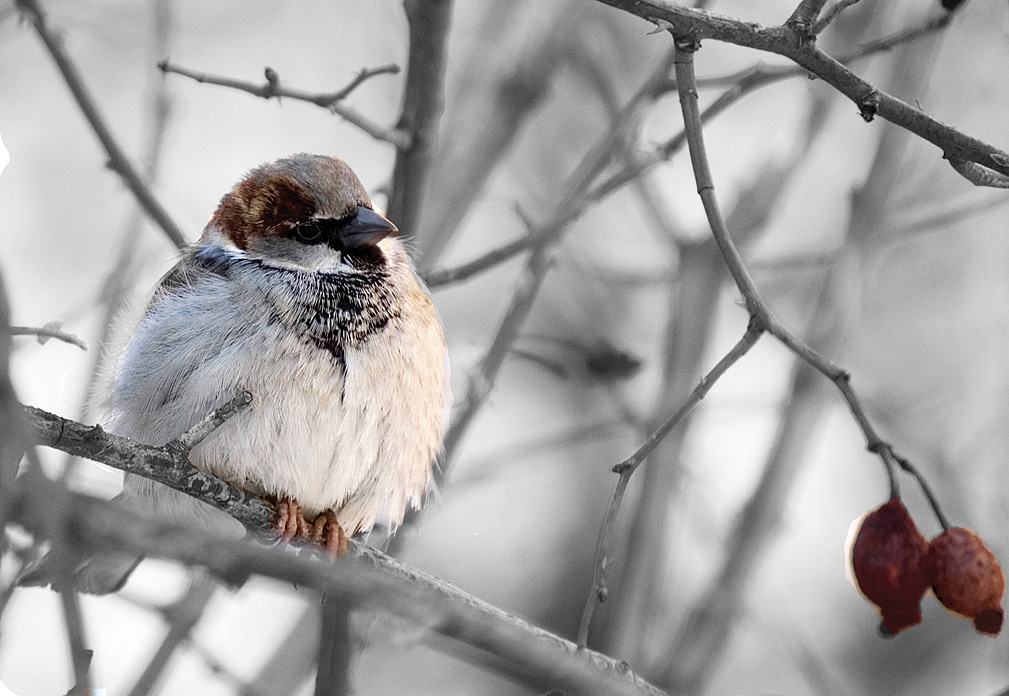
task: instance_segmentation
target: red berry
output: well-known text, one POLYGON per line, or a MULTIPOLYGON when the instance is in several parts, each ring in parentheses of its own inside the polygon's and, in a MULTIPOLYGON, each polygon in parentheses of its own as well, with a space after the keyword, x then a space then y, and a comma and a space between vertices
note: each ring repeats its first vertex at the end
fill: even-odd
POLYGON ((922 621, 919 604, 921 598, 931 583, 927 563, 928 543, 908 514, 899 497, 895 497, 868 515, 863 521, 852 549, 852 565, 859 588, 869 601, 878 606, 886 630, 893 635, 922 621))
POLYGON ((978 632, 996 636, 1000 631, 1003 617, 1002 601, 1005 588, 1005 576, 998 562, 981 537, 969 529, 960 527, 945 531, 929 543, 929 561, 933 574, 933 591, 941 603, 950 611, 973 620, 978 632))

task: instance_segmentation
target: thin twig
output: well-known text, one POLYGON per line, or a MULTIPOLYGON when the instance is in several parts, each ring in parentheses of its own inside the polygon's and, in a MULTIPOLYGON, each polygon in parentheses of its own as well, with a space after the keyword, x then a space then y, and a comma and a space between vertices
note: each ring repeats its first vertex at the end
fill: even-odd
POLYGON ((276 71, 266 68, 266 81, 260 84, 193 70, 172 64, 166 59, 158 63, 159 69, 166 73, 172 73, 187 77, 198 82, 236 89, 264 99, 285 98, 308 102, 327 109, 343 118, 377 140, 390 143, 399 148, 408 146, 410 142, 409 134, 400 129, 383 127, 375 123, 352 108, 339 102, 343 98, 366 79, 375 75, 397 73, 400 69, 394 64, 371 69, 363 69, 351 83, 336 92, 315 93, 288 87, 282 85, 276 71))
POLYGON ((256 691, 256 685, 245 680, 230 669, 214 654, 212 650, 201 642, 190 636, 188 643, 189 648, 197 655, 216 678, 230 685, 233 693, 240 694, 261 693, 256 691))
POLYGON ((860 0, 837 0, 833 6, 816 21, 813 27, 812 32, 817 35, 821 33, 842 11, 860 2, 860 0))
POLYGON ((662 95, 672 61, 672 53, 662 58, 656 68, 610 125, 606 133, 584 156, 569 179, 557 205, 546 223, 529 231, 528 238, 536 240, 510 304, 488 349, 469 377, 466 396, 453 412, 452 423, 444 438, 443 479, 447 472, 460 441, 492 390, 503 361, 531 308, 547 271, 553 250, 571 224, 586 208, 586 192, 602 171, 620 150, 627 134, 645 108, 662 95))
POLYGON ((341 101, 347 97, 360 85, 371 78, 380 75, 387 74, 394 75, 400 73, 400 68, 397 64, 392 63, 374 68, 362 68, 346 86, 331 95, 331 102, 341 101))
POLYGON ((931 487, 917 468, 910 461, 903 457, 894 453, 894 457, 900 468, 914 477, 930 505, 937 519, 944 530, 949 531, 953 526, 942 510, 937 498, 931 487))
POLYGON ((90 666, 93 654, 86 646, 84 622, 77 591, 70 587, 62 587, 59 592, 63 608, 75 678, 75 687, 71 690, 75 693, 92 694, 91 687, 90 666))
POLYGON ((930 117, 921 110, 876 88, 855 74, 841 63, 818 48, 814 42, 801 40, 790 27, 768 27, 719 14, 699 11, 662 0, 597 0, 652 21, 658 18, 676 27, 677 34, 698 42, 704 39, 712 39, 783 56, 790 59, 843 94, 859 107, 860 112, 867 121, 879 116, 937 146, 945 156, 974 162, 1009 176, 1009 154, 930 117))
POLYGON ((192 631, 200 620, 216 589, 216 583, 202 572, 192 579, 186 592, 177 602, 163 610, 165 618, 169 621, 170 627, 163 640, 129 693, 129 696, 144 696, 153 692, 176 650, 189 640, 192 631))
POLYGON ((585 648, 596 604, 606 600, 608 592, 605 572, 610 556, 609 549, 611 536, 627 485, 634 472, 683 418, 703 399, 720 377, 754 345, 765 330, 758 321, 752 320, 740 341, 700 380, 696 387, 680 405, 629 458, 614 466, 613 470, 619 477, 597 539, 592 587, 583 609, 577 641, 580 648, 585 648))
POLYGON ((34 28, 50 53, 71 92, 109 157, 109 166, 118 173, 144 210, 161 229, 176 247, 183 249, 188 246, 184 235, 155 196, 112 134, 87 88, 79 71, 64 49, 59 30, 50 26, 39 0, 15 0, 15 4, 34 28))
MULTIPOLYGON (((523 128, 551 94, 550 85, 567 63, 571 50, 579 45, 581 25, 578 18, 589 6, 579 0, 565 1, 538 9, 538 20, 524 31, 516 54, 489 66, 484 59, 490 49, 486 41, 475 42, 464 57, 456 56, 457 71, 453 79, 456 84, 480 84, 475 90, 461 90, 453 96, 452 109, 447 112, 441 128, 452 135, 438 150, 430 179, 429 195, 433 203, 426 206, 415 243, 418 268, 423 276, 427 275, 456 235, 470 208, 477 202, 490 176, 509 154, 523 128)), ((491 5, 477 31, 483 34, 502 32, 502 14, 516 20, 527 10, 518 2, 505 5, 491 5)))
POLYGON ((553 249, 552 245, 542 244, 534 248, 516 288, 510 303, 483 357, 468 377, 466 397, 452 416, 451 425, 444 437, 444 455, 440 478, 444 479, 457 448, 469 426, 485 402, 493 388, 504 360, 530 311, 550 265, 553 249))
POLYGON ((979 164, 954 157, 948 157, 949 164, 956 172, 976 186, 1005 189, 1009 189, 1009 176, 992 170, 979 164))
POLYGON ((418 230, 423 204, 427 197, 428 181, 438 142, 438 127, 444 107, 445 78, 448 38, 454 0, 405 0, 404 7, 409 27, 409 46, 407 70, 402 109, 396 128, 410 135, 409 141, 398 148, 392 179, 388 208, 389 216, 407 236, 413 234, 418 230))
MULTIPOLYGON (((758 65, 730 75, 706 80, 711 85, 730 84, 728 88, 705 108, 702 114, 702 121, 707 122, 720 114, 743 97, 758 89, 791 78, 809 75, 808 71, 800 66, 772 66, 758 65)), ((571 223, 593 204, 598 203, 637 179, 659 164, 668 160, 681 149, 686 142, 682 131, 647 153, 631 157, 622 168, 591 188, 577 209, 571 213, 571 223)), ((423 278, 430 288, 435 288, 464 281, 493 268, 542 242, 542 236, 535 232, 489 251, 470 261, 451 268, 426 272, 423 278)), ((894 47, 930 34, 945 27, 949 20, 945 15, 937 20, 930 20, 910 30, 902 31, 867 44, 838 59, 841 63, 846 64, 889 50, 894 47)), ((663 86, 653 85, 652 89, 658 93, 677 88, 674 81, 663 86)))
POLYGON ((899 225, 887 230, 889 240, 897 242, 913 237, 950 228, 954 225, 968 221, 973 217, 993 210, 1009 204, 1009 196, 999 193, 993 193, 979 199, 969 199, 963 202, 958 202, 947 209, 936 212, 931 211, 920 218, 907 221, 900 221, 899 225))
POLYGON ((87 351, 87 346, 85 342, 75 335, 64 332, 59 329, 59 322, 40 327, 9 326, 9 333, 12 335, 30 335, 38 337, 39 343, 43 343, 49 339, 56 339, 76 346, 83 350, 87 351))
MULTIPOLYGON (((93 304, 97 305, 99 332, 94 344, 100 348, 108 347, 116 324, 114 320, 122 309, 130 288, 137 275, 133 271, 142 231, 143 211, 139 205, 134 205, 117 241, 118 248, 102 282, 93 304)), ((172 110, 172 103, 167 82, 162 76, 152 71, 148 75, 146 103, 145 107, 147 131, 140 160, 145 178, 153 184, 157 181, 164 150, 165 139, 172 110)), ((166 54, 171 41, 176 0, 148 0, 151 14, 148 56, 155 59, 166 54)), ((82 390, 76 414, 80 421, 88 420, 90 399, 101 391, 98 385, 102 379, 103 350, 95 350, 89 362, 87 387, 82 390)), ((62 468, 66 480, 72 481, 77 472, 77 460, 68 455, 62 468)))
POLYGON ((693 54, 698 45, 691 39, 680 36, 676 38, 677 57, 676 71, 689 151, 699 194, 714 237, 721 251, 726 264, 744 300, 751 317, 757 317, 764 328, 801 359, 808 363, 833 382, 841 392, 866 440, 867 449, 880 457, 890 478, 892 490, 896 488, 896 480, 893 473, 897 464, 890 445, 877 434, 850 383, 850 373, 824 357, 784 326, 770 310, 752 280, 727 229, 719 207, 706 154, 693 70, 693 54))

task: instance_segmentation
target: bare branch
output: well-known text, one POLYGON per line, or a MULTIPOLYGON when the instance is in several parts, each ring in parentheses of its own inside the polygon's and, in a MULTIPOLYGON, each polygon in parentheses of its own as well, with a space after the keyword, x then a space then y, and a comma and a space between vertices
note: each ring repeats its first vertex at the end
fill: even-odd
POLYGON ((536 240, 511 302, 488 349, 468 379, 466 397, 453 411, 452 424, 444 438, 443 478, 447 473, 454 454, 463 436, 488 397, 511 345, 529 313, 549 266, 554 246, 563 238, 563 234, 587 207, 586 194, 589 188, 622 147, 627 133, 636 122, 639 114, 663 94, 672 60, 670 53, 660 61, 656 68, 611 124, 605 135, 587 152, 569 179, 557 205, 547 221, 535 229, 530 229, 528 237, 536 240))
POLYGON ((162 642, 127 696, 145 696, 154 690, 174 654, 190 637, 192 631, 198 623, 216 588, 216 583, 201 572, 193 578, 185 594, 174 604, 166 608, 163 612, 170 625, 169 629, 162 642))
POLYGON ((401 115, 397 123, 398 129, 409 134, 409 142, 399 147, 394 168, 387 214, 407 236, 417 232, 427 189, 429 176, 438 142, 438 128, 444 105, 444 88, 448 37, 453 4, 452 0, 403 0, 409 27, 409 54, 401 115))
POLYGON ((58 30, 49 25, 47 18, 38 0, 15 0, 16 5, 41 38, 61 73, 67 85, 109 157, 109 166, 119 174, 138 202, 176 247, 183 249, 188 246, 184 235, 155 196, 112 134, 87 88, 79 71, 64 49, 58 30))
POLYGON ((351 684, 351 665, 354 654, 353 625, 351 618, 352 603, 337 595, 323 595, 321 603, 317 610, 321 613, 321 627, 317 650, 318 662, 315 685, 315 696, 347 696, 353 692, 351 684))
POLYGON ((992 170, 976 163, 952 157, 947 159, 956 172, 976 186, 1006 189, 1009 188, 1009 176, 992 170))
MULTIPOLYGON (((676 68, 679 85, 681 106, 687 131, 689 148, 697 186, 710 226, 734 281, 742 294, 751 317, 758 318, 766 330, 773 335, 795 354, 833 382, 839 389, 866 441, 867 449, 880 457, 891 481, 891 496, 896 495, 897 487, 893 473, 898 463, 891 445, 880 438, 870 421, 861 402, 851 386, 849 373, 821 355, 791 332, 775 317, 761 297, 746 269, 726 227, 720 211, 706 155, 697 98, 693 67, 693 54, 697 44, 681 38, 676 38, 677 54, 676 68)), ((933 498, 934 508, 939 519, 945 519, 933 498)))
POLYGON ((432 271, 423 275, 425 283, 430 287, 435 288, 461 282, 499 265, 516 256, 525 250, 536 245, 541 240, 532 234, 528 234, 524 237, 503 245, 480 256, 473 260, 452 268, 432 271))
POLYGON ((718 379, 754 345, 765 330, 755 321, 751 321, 744 335, 737 343, 698 384, 683 402, 629 458, 613 467, 613 472, 620 474, 597 540, 593 580, 592 586, 583 611, 578 634, 578 646, 586 647, 595 605, 606 600, 608 592, 605 572, 610 556, 609 549, 611 536, 627 485, 634 472, 678 423, 682 421, 705 396, 718 379))
MULTIPOLYGON (((572 223, 592 204, 598 203, 642 176, 657 165, 670 159, 686 142, 682 131, 649 153, 630 157, 625 166, 589 190, 564 224, 572 223)), ((728 88, 704 109, 701 120, 707 122, 720 114, 743 97, 755 90, 790 78, 808 75, 808 71, 799 66, 789 67, 759 65, 729 76, 705 80, 708 85, 729 84, 728 88)), ((542 242, 541 230, 500 246, 456 267, 425 272, 424 278, 429 287, 435 288, 464 281, 493 268, 542 242)), ((896 33, 860 47, 839 60, 846 64, 891 49, 896 46, 926 36, 948 25, 948 17, 945 16, 909 30, 896 33)), ((656 94, 675 87, 675 81, 664 85, 651 85, 656 94)), ((604 139, 612 137, 608 132, 604 139)))
POLYGON ((76 693, 92 694, 91 687, 90 668, 93 652, 86 648, 84 623, 78 592, 70 587, 62 587, 59 592, 64 612, 72 662, 74 670, 75 684, 72 691, 76 693))
POLYGON ((445 435, 443 444, 445 454, 442 469, 442 477, 446 476, 450 462, 463 436, 490 394, 504 360, 530 311, 549 268, 553 250, 552 245, 542 244, 535 247, 517 284, 511 301, 485 354, 468 378, 466 396, 453 415, 450 428, 445 435))
POLYGON ((802 37, 806 39, 810 39, 813 33, 812 27, 817 18, 828 0, 802 0, 784 24, 789 27, 802 37))
POLYGON ((352 82, 340 90, 328 93, 314 93, 283 86, 276 72, 270 68, 265 68, 266 82, 259 84, 192 70, 171 64, 167 58, 159 62, 158 66, 163 72, 178 74, 192 79, 198 82, 236 89, 264 99, 279 98, 283 97, 308 102, 327 109, 343 118, 377 140, 390 143, 399 148, 407 147, 410 142, 410 135, 403 130, 379 126, 352 108, 340 103, 342 99, 367 78, 381 74, 395 74, 400 70, 395 64, 372 69, 363 69, 352 82))
POLYGON ((846 9, 860 2, 860 0, 836 0, 835 4, 815 22, 812 30, 813 34, 819 34, 842 12, 846 9))
POLYGON ((366 81, 376 76, 386 74, 394 75, 400 73, 400 68, 397 64, 391 63, 386 65, 373 68, 362 68, 350 82, 344 87, 331 95, 331 102, 341 101, 351 94, 359 86, 366 81))
MULTIPOLYGON (((832 86, 855 103, 866 120, 879 116, 915 134, 940 148, 945 156, 974 162, 1009 176, 1009 154, 936 120, 920 110, 872 86, 838 61, 822 51, 813 42, 801 40, 789 26, 769 27, 727 16, 684 7, 665 0, 598 0, 604 3, 629 12, 649 21, 659 18, 670 22, 676 29, 676 34, 697 43, 704 39, 712 39, 781 55, 788 58, 832 86)), ((936 22, 947 22, 949 17, 945 16, 936 22)))
POLYGON ((99 426, 87 426, 29 406, 25 408, 33 444, 49 446, 72 455, 87 458, 164 484, 220 509, 235 518, 250 530, 267 531, 273 513, 271 507, 262 500, 190 465, 188 461, 189 450, 187 443, 197 443, 213 429, 251 404, 249 392, 242 392, 180 438, 161 447, 145 445, 106 432, 99 426))
POLYGON ((12 335, 28 335, 37 336, 39 344, 43 344, 49 339, 53 338, 76 346, 83 350, 87 351, 87 346, 85 342, 75 335, 64 332, 59 329, 61 322, 51 322, 42 327, 9 326, 9 333, 12 335))
MULTIPOLYGON (((321 562, 316 554, 295 555, 284 550, 216 536, 203 528, 175 521, 152 519, 134 510, 75 494, 68 494, 71 505, 64 523, 91 553, 113 550, 135 552, 204 567, 220 577, 235 579, 254 574, 285 581, 399 616, 452 641, 438 647, 469 646, 497 659, 494 664, 509 677, 539 689, 557 688, 571 693, 640 696, 662 696, 663 692, 632 673, 626 664, 591 650, 579 650, 573 643, 492 606, 446 582, 402 564, 376 550, 362 546, 336 563, 321 562)), ((43 534, 46 528, 37 511, 18 517, 33 533, 43 534)), ((59 484, 42 479, 39 485, 53 487, 59 484)))
MULTIPOLYGON (((524 31, 518 55, 489 67, 482 59, 489 47, 483 41, 469 49, 469 54, 457 60, 464 73, 453 76, 457 84, 479 83, 478 90, 465 90, 455 94, 453 106, 441 128, 451 130, 451 138, 440 146, 432 171, 429 192, 436 204, 426 207, 415 244, 419 254, 417 261, 422 275, 426 277, 459 230, 468 210, 477 201, 493 171, 506 158, 522 129, 550 95, 549 87, 570 58, 569 52, 580 45, 576 38, 582 25, 577 19, 577 13, 586 7, 578 0, 566 0, 548 7, 541 6, 542 19, 524 31)), ((500 13, 518 17, 525 11, 518 2, 490 13, 482 32, 499 31, 500 13)))

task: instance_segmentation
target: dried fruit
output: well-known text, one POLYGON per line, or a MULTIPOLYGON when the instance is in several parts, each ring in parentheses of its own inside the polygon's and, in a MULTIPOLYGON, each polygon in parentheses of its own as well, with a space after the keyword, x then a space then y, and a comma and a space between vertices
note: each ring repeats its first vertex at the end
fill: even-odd
POLYGON ((929 545, 929 562, 933 575, 933 591, 941 603, 950 611, 973 620, 978 632, 995 636, 1000 632, 1004 612, 1002 603, 1005 587, 1005 576, 998 562, 981 537, 968 528, 959 527, 946 531, 932 540, 929 545))
POLYGON ((852 549, 852 565, 859 588, 866 598, 878 607, 886 630, 892 635, 917 624, 922 620, 919 604, 921 598, 932 582, 928 562, 928 542, 919 531, 899 498, 895 497, 868 515, 863 521, 852 549))

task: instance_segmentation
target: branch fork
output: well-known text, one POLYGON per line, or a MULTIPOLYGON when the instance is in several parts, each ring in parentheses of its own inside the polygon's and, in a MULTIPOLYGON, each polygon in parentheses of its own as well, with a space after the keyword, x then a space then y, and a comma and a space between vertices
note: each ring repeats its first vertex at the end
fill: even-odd
POLYGON ((177 438, 161 447, 146 445, 108 433, 100 425, 88 426, 26 405, 25 410, 34 444, 49 446, 71 455, 83 457, 131 473, 145 477, 185 493, 217 508, 234 517, 251 531, 264 532, 270 529, 273 507, 259 498, 189 464, 189 452, 218 428, 250 406, 254 397, 249 392, 243 391, 177 438))

